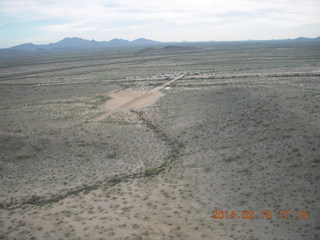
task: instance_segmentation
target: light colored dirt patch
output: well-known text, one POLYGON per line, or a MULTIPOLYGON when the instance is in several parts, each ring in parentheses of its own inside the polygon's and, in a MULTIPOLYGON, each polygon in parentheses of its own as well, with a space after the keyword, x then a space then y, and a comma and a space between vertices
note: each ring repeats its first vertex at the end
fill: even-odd
POLYGON ((183 77, 185 75, 181 75, 163 84, 148 91, 139 91, 131 89, 127 89, 120 91, 113 92, 109 95, 112 99, 105 104, 104 108, 106 112, 98 117, 91 120, 93 122, 101 121, 110 115, 114 112, 118 110, 133 110, 140 109, 145 107, 150 106, 156 102, 164 94, 160 90, 164 88, 172 83, 177 80, 183 77))
MULTIPOLYGON (((150 94, 149 92, 142 91, 138 91, 131 89, 127 89, 125 90, 116 92, 110 95, 113 99, 108 102, 105 105, 107 109, 115 110, 120 109, 128 110, 136 108, 143 107, 143 102, 145 102, 145 105, 149 102, 144 101, 146 100, 146 99, 150 101, 151 100, 156 100, 154 99, 150 99, 147 97, 151 95, 150 94)), ((155 98, 155 96, 152 97, 155 98)))
POLYGON ((134 109, 138 109, 152 105, 155 102, 162 96, 163 96, 163 93, 159 91, 154 91, 156 92, 148 92, 141 95, 123 104, 119 107, 119 109, 128 110, 134 109))

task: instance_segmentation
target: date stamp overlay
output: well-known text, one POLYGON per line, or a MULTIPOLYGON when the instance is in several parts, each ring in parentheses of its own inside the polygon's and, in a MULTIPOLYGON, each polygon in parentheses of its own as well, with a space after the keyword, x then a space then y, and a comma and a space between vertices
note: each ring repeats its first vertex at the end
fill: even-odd
POLYGON ((268 220, 276 218, 281 219, 298 219, 305 220, 309 218, 310 217, 310 213, 309 212, 304 210, 296 211, 280 210, 282 211, 271 211, 267 210, 259 211, 246 210, 238 211, 233 211, 213 210, 212 213, 211 217, 213 220, 226 219, 246 219, 250 220, 257 219, 263 219, 268 220))

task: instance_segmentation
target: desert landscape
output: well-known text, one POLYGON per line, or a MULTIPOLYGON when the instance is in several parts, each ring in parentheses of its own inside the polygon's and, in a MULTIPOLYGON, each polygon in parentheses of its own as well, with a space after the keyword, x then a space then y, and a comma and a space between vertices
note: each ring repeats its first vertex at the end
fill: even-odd
POLYGON ((308 240, 320 238, 320 194, 319 190, 320 168, 320 40, 314 41, 255 41, 204 43, 187 46, 170 46, 150 48, 134 47, 121 50, 94 50, 63 52, 42 52, 9 57, 0 55, 0 239, 38 239, 153 240, 181 239, 249 240, 259 239, 288 240, 295 239, 308 240), (216 216, 214 211, 235 212, 236 217, 216 216), (289 211, 288 216, 281 218, 279 211, 289 211), (244 211, 252 213, 253 217, 242 215, 244 211), (266 218, 265 211, 271 212, 272 217, 266 218))

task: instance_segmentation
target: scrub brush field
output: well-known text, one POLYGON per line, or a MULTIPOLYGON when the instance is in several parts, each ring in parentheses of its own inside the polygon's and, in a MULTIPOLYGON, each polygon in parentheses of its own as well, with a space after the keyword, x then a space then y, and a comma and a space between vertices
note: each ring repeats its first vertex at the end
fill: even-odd
POLYGON ((200 46, 140 52, 144 49, 113 52, 109 51, 62 53, 40 53, 0 59, 0 239, 95 239, 104 240, 190 239, 245 240, 250 239, 301 240, 320 239, 320 195, 319 191, 320 169, 320 44, 316 42, 271 42, 250 42, 200 44, 200 46))

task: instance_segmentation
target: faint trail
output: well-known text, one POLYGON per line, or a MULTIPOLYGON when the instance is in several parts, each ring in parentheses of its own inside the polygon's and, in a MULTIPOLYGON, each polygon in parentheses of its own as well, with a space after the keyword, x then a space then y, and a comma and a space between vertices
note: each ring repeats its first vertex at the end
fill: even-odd
POLYGON ((101 121, 113 113, 118 110, 135 110, 152 105, 155 101, 163 95, 163 94, 160 90, 166 87, 180 78, 184 77, 184 75, 180 75, 161 85, 150 90, 145 92, 137 91, 131 89, 127 89, 120 91, 115 92, 109 95, 113 98, 107 102, 104 107, 107 112, 89 121, 90 122, 97 122, 101 121))

